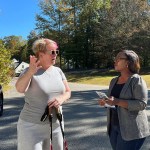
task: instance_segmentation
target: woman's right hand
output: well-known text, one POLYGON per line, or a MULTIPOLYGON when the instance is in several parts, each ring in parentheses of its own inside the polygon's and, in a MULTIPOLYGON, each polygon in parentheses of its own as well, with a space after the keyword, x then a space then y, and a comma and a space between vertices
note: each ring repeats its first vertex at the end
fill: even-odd
POLYGON ((40 61, 34 56, 30 55, 30 61, 29 68, 28 72, 32 75, 34 75, 36 73, 38 69, 42 68, 43 67, 39 65, 40 63, 40 61))
POLYGON ((28 89, 30 82, 30 81, 32 77, 37 71, 37 70, 41 68, 42 66, 39 65, 40 63, 35 56, 31 56, 30 54, 30 62, 28 71, 23 74, 24 75, 20 76, 15 85, 18 92, 22 93, 26 93, 24 92, 28 89))

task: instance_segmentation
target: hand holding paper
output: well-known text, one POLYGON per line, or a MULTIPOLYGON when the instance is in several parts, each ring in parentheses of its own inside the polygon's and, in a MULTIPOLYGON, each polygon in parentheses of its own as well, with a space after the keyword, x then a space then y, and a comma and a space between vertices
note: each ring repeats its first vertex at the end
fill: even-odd
POLYGON ((97 91, 96 92, 98 95, 100 99, 104 99, 104 101, 100 104, 104 103, 104 105, 102 106, 106 107, 115 108, 115 106, 113 106, 109 105, 105 102, 110 99, 108 97, 105 93, 97 91))

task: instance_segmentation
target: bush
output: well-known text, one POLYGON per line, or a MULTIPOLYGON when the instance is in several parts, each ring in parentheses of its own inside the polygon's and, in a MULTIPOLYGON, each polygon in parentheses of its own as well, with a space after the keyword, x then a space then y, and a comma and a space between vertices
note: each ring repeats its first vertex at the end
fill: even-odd
POLYGON ((0 43, 0 70, 1 68, 0 77, 0 83, 1 85, 6 84, 8 84, 11 78, 11 72, 12 70, 11 65, 12 67, 11 62, 11 53, 6 49, 2 43, 0 43))

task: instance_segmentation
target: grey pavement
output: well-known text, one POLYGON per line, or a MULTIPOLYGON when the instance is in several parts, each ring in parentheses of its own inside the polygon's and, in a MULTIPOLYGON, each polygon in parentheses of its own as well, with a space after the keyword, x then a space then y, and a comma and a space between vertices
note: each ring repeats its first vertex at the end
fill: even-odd
MULTIPOLYGON (((79 84, 73 83, 69 83, 72 90, 72 96, 70 100, 64 104, 63 108, 64 112, 65 124, 65 136, 68 142, 69 150, 112 150, 109 141, 108 137, 106 133, 106 109, 102 107, 98 106, 97 101, 98 97, 95 91, 99 90, 100 91, 106 92, 108 87, 93 85, 79 84)), ((4 93, 5 98, 4 103, 4 113, 2 117, 0 117, 0 150, 17 150, 17 132, 16 127, 19 114, 22 108, 24 103, 23 98, 24 95, 19 93, 15 90, 14 85, 16 81, 15 77, 10 84, 11 88, 10 90, 4 93)), ((141 150, 150 150, 150 137, 148 137, 143 146, 141 150)), ((150 101, 149 101, 147 109, 148 116, 150 121, 150 101)))

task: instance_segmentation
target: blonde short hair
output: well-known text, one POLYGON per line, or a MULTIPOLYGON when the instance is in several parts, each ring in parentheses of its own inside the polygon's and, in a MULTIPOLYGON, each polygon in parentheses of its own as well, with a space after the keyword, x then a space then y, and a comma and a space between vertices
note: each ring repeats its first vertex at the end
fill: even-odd
POLYGON ((52 48, 56 48, 57 50, 58 47, 56 42, 52 40, 45 38, 39 38, 41 39, 37 39, 33 44, 32 49, 35 55, 36 54, 39 52, 43 52, 44 54, 47 50, 46 46, 49 45, 51 45, 52 48))

